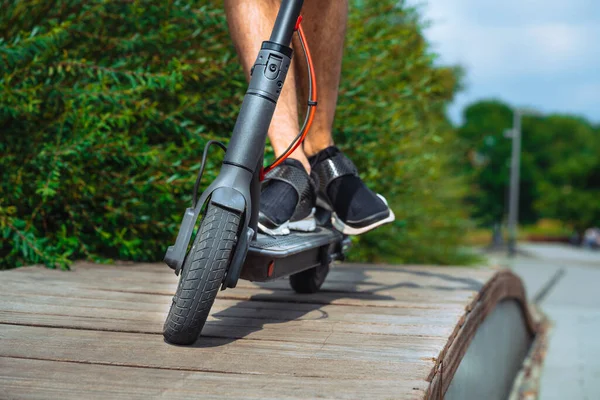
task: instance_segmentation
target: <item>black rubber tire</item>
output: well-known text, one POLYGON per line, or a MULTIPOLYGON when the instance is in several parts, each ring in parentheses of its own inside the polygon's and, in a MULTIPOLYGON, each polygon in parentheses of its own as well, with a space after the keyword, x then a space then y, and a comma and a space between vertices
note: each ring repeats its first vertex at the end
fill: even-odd
POLYGON ((329 270, 329 265, 328 265, 311 268, 289 276, 290 285, 295 292, 303 294, 308 294, 317 292, 321 287, 327 277, 329 270))
POLYGON ((192 247, 185 260, 180 276, 179 284, 163 328, 163 336, 166 341, 173 344, 186 345, 194 343, 200 334, 208 316, 229 265, 237 239, 240 220, 239 215, 215 205, 209 204, 192 247))

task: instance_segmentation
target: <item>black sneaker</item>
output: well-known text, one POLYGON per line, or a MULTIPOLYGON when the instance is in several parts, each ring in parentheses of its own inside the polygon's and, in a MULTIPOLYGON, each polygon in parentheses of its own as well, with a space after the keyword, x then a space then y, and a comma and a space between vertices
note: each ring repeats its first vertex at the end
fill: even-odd
POLYGON ((316 221, 314 217, 316 197, 316 186, 312 179, 299 161, 292 159, 286 159, 283 163, 266 174, 262 187, 259 210, 258 227, 259 231, 271 235, 288 235, 290 230, 305 231, 314 231, 316 227, 316 221))
POLYGON ((345 157, 337 147, 331 146, 309 158, 314 179, 319 183, 317 193, 317 205, 332 211, 332 225, 341 232, 348 235, 358 235, 371 230, 383 224, 392 222, 395 218, 384 197, 371 191, 359 177, 357 170, 352 161, 345 157))

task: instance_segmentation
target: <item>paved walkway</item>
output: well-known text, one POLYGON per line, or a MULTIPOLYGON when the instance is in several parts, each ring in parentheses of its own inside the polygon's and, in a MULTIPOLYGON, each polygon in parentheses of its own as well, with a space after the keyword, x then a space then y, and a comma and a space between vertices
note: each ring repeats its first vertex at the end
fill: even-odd
POLYGON ((554 323, 541 382, 540 400, 579 399, 587 400, 600 399, 600 252, 594 252, 558 244, 523 244, 519 247, 528 256, 519 256, 512 260, 497 256, 492 258, 501 264, 508 265, 521 276, 524 281, 530 299, 537 302, 554 323))

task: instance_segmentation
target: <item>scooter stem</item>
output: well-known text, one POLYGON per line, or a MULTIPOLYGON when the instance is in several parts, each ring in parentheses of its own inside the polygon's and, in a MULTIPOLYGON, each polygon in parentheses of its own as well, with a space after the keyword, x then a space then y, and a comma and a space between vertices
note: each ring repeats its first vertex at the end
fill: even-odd
POLYGON ((285 46, 289 46, 294 30, 289 30, 290 26, 294 28, 303 4, 303 0, 283 0, 280 7, 271 36, 269 41, 285 46))
POLYGON ((251 80, 240 110, 224 160, 225 164, 234 165, 245 169, 250 172, 255 173, 258 166, 262 164, 263 151, 268 129, 291 62, 292 52, 290 45, 292 35, 303 4, 303 0, 283 0, 271 36, 271 40, 263 42, 255 63, 251 71, 251 80))

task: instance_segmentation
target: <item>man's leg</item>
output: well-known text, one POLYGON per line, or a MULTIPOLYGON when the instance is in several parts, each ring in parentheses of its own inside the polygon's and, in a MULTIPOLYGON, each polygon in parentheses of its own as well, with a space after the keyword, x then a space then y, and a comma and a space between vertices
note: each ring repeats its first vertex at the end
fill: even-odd
MULTIPOLYGON (((307 156, 313 156, 321 150, 333 145, 332 130, 338 94, 348 10, 347 0, 324 1, 320 0, 305 0, 302 12, 303 18, 302 25, 313 60, 318 88, 318 104, 313 125, 304 142, 304 151, 307 156)), ((294 55, 297 89, 301 113, 305 112, 308 94, 307 67, 299 41, 295 36, 294 43, 294 55)))
MULTIPOLYGON (((249 78, 250 70, 254 63, 263 41, 269 39, 280 5, 280 0, 225 0, 225 8, 230 34, 235 45, 247 78, 249 78)), ((289 73, 287 77, 275 111, 268 135, 276 156, 281 155, 288 147, 297 135, 299 131, 297 94, 296 89, 295 77, 293 73, 289 73)), ((300 161, 308 172, 310 169, 308 161, 300 147, 289 157, 300 161)), ((292 61, 292 68, 296 62, 292 61)))
MULTIPOLYGON (((369 189, 356 174, 335 175, 340 171, 348 171, 348 167, 332 170, 325 161, 347 165, 349 161, 333 146, 332 129, 337 99, 347 15, 347 0, 326 1, 306 0, 302 12, 304 19, 303 26, 312 55, 319 88, 318 107, 312 128, 304 143, 304 151, 299 149, 291 156, 294 160, 286 161, 287 167, 310 170, 311 163, 320 182, 329 182, 323 195, 334 211, 333 224, 346 234, 360 234, 395 219, 385 202, 369 189), (306 154, 312 156, 309 164, 306 154)), ((279 7, 279 0, 225 0, 226 9, 230 31, 247 76, 262 42, 270 35, 279 7)), ((298 227, 312 218, 310 229, 314 229, 314 219, 309 215, 311 206, 309 199, 299 198, 299 190, 289 183, 273 179, 263 190, 260 203, 259 228, 269 234, 286 234, 291 229, 305 229, 298 227)), ((296 74, 289 74, 268 133, 276 155, 282 154, 298 133, 298 106, 304 110, 306 105, 307 76, 301 48, 296 41, 295 60, 292 65, 296 74), (298 104, 297 97, 302 99, 298 104)), ((308 175, 303 180, 308 184, 308 175)))
MULTIPOLYGON (((310 156, 333 144, 332 129, 337 101, 348 9, 347 0, 326 1, 316 0, 305 0, 302 11, 303 19, 302 24, 313 59, 319 92, 318 105, 311 130, 304 142, 304 153, 310 156)), ((263 40, 269 38, 280 4, 280 0, 225 0, 225 7, 230 32, 247 77, 263 40)), ((299 108, 302 113, 306 111, 308 84, 307 67, 299 40, 294 36, 293 45, 294 49, 293 74, 288 74, 269 132, 269 138, 277 156, 285 151, 299 131, 297 98, 301 99, 299 108)), ((305 156, 299 148, 291 157, 300 160, 308 171, 309 166, 305 156)))
MULTIPOLYGON (((360 234, 392 221, 396 218, 383 199, 369 189, 356 173, 349 173, 352 169, 350 161, 333 145, 332 130, 337 102, 348 10, 347 0, 326 1, 306 0, 304 4, 302 23, 313 58, 318 87, 318 104, 314 124, 304 143, 304 151, 311 164, 313 175, 326 186, 318 196, 334 210, 332 222, 337 229, 347 234, 360 234), (332 169, 332 164, 337 167, 332 169)), ((298 43, 295 47, 296 84, 300 100, 300 109, 306 104, 308 84, 305 63, 298 43)))
MULTIPOLYGON (((275 235, 289 233, 289 229, 299 229, 295 224, 302 224, 306 230, 314 229, 315 224, 312 215, 314 200, 300 198, 300 193, 314 196, 314 191, 301 190, 310 184, 309 174, 310 166, 301 146, 278 168, 295 169, 295 173, 285 175, 292 176, 295 184, 280 180, 269 180, 262 190, 259 208, 259 228, 261 232, 275 235), (294 222, 289 221, 294 217, 294 222)), ((225 0, 225 7, 230 33, 243 66, 247 78, 263 41, 269 39, 280 5, 280 0, 225 0)), ((276 156, 282 155, 299 133, 297 93, 294 73, 288 73, 268 134, 276 156)), ((290 72, 294 71, 295 61, 292 61, 290 72)))

